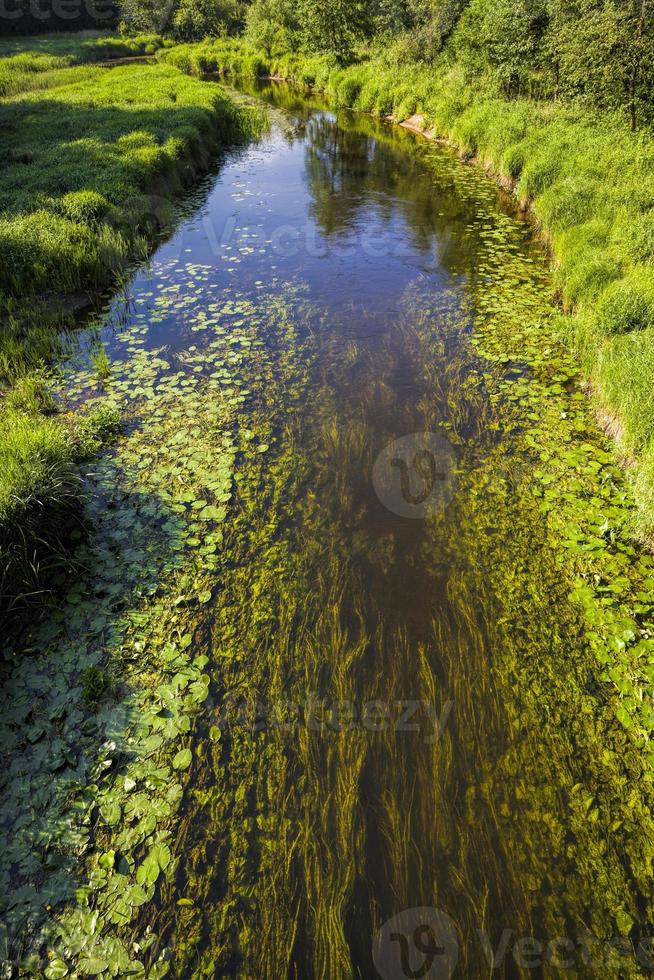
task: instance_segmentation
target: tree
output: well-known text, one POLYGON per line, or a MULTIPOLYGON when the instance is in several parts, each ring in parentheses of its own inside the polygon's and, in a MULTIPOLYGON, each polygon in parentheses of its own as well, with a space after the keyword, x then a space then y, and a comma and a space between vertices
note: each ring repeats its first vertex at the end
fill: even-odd
POLYGON ((181 40, 189 41, 198 40, 208 36, 217 36, 229 33, 235 29, 239 22, 239 10, 235 0, 178 0, 178 5, 172 21, 175 35, 181 40))
POLYGON ((121 19, 132 29, 138 31, 164 33, 173 32, 178 39, 188 41, 198 40, 208 36, 216 36, 234 31, 242 21, 240 6, 238 0, 163 0, 119 0, 121 19))
POLYGON ((567 95, 583 94, 600 107, 625 109, 628 113, 632 129, 636 129, 640 121, 650 119, 652 112, 651 96, 654 83, 654 43, 653 0, 550 0, 552 15, 549 36, 549 46, 562 94, 567 95))
POLYGON ((300 24, 297 14, 297 3, 293 0, 256 0, 248 9, 246 16, 246 37, 257 48, 264 51, 267 57, 271 58, 274 54, 297 50, 300 42, 300 24))
POLYGON ((172 20, 177 7, 177 0, 166 0, 162 3, 158 0, 119 0, 120 18, 131 30, 149 33, 165 33, 169 31, 172 20))
POLYGON ((371 33, 372 23, 372 11, 370 5, 363 0, 318 0, 299 0, 298 7, 299 18, 305 44, 308 50, 327 53, 333 56, 339 64, 347 64, 352 58, 355 45, 371 33))
POLYGON ((549 21, 545 0, 473 0, 464 12, 454 35, 454 43, 458 54, 470 71, 479 73, 490 69, 499 80, 506 94, 517 95, 529 90, 530 78, 541 71, 544 66, 544 38, 549 21))

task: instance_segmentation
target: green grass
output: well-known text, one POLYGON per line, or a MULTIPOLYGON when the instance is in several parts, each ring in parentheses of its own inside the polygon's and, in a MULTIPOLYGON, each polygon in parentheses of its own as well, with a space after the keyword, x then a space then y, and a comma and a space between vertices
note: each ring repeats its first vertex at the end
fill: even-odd
POLYGON ((53 34, 36 37, 0 38, 0 98, 28 90, 53 87, 66 77, 62 73, 65 69, 81 64, 147 55, 151 56, 170 42, 155 34, 144 34, 126 37, 92 33, 80 34, 53 34))
POLYGON ((435 66, 394 62, 391 56, 379 53, 343 69, 321 56, 288 55, 268 60, 244 43, 215 41, 160 52, 158 58, 193 74, 215 71, 244 76, 276 75, 319 88, 336 104, 403 120, 418 112, 428 127, 457 146, 467 157, 476 156, 484 166, 512 188, 523 207, 531 209, 538 228, 551 246, 556 283, 568 314, 565 332, 574 345, 596 392, 601 412, 619 416, 616 425, 624 452, 640 461, 633 472, 640 513, 639 532, 650 541, 654 538, 654 496, 643 474, 654 472, 654 419, 650 411, 652 375, 647 367, 654 361, 654 141, 651 131, 631 133, 622 117, 562 103, 544 103, 523 99, 507 100, 486 83, 472 84, 450 60, 435 66), (625 355, 625 334, 636 359, 632 364, 625 355))
MULTIPOLYGON (((0 533, 0 607, 42 589, 44 569, 63 560, 70 515, 77 507, 79 486, 74 463, 104 441, 107 420, 94 420, 77 430, 59 417, 43 414, 53 407, 44 391, 42 369, 58 352, 61 330, 72 319, 65 311, 69 294, 93 295, 109 285, 170 226, 171 210, 168 202, 203 170, 220 147, 256 133, 263 125, 260 111, 236 107, 218 86, 190 79, 171 66, 134 64, 107 67, 83 63, 155 51, 162 42, 150 35, 126 40, 98 35, 33 38, 0 42, 0 128, 3 133, 0 178, 0 533)), ((102 359, 97 370, 105 376, 110 366, 102 359)))

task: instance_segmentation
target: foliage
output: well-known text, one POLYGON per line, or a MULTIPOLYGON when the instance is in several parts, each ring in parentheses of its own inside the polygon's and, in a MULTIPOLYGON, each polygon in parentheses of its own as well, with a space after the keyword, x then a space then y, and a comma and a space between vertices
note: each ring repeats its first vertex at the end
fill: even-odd
POLYGON ((338 64, 345 64, 352 60, 355 45, 371 32, 371 10, 365 0, 333 0, 328 5, 317 0, 298 0, 297 7, 305 46, 309 51, 326 53, 334 58, 338 64))
POLYGON ((245 37, 255 49, 263 51, 267 58, 287 52, 297 50, 300 39, 300 22, 298 16, 298 7, 295 0, 255 0, 247 9, 245 37))
POLYGON ((547 39, 547 44, 561 92, 567 97, 578 93, 588 96, 597 105, 612 109, 624 107, 628 110, 632 129, 652 118, 652 89, 654 82, 654 6, 650 0, 620 0, 616 2, 601 0, 551 0, 551 23, 547 39))
POLYGON ((236 0, 179 0, 172 22, 173 31, 176 38, 186 41, 201 39, 206 36, 218 36, 234 30, 240 21, 240 10, 236 0))
POLYGON ((242 26, 244 14, 243 3, 239 0, 170 0, 163 4, 150 0, 118 0, 123 28, 133 31, 147 31, 167 34, 181 41, 200 40, 206 36, 220 36, 234 31, 242 26))

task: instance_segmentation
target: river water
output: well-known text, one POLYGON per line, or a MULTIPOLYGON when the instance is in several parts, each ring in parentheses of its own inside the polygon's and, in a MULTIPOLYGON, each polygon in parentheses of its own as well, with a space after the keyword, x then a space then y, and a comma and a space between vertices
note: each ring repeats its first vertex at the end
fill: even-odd
MULTIPOLYGON (((648 809, 625 789, 642 779, 636 750, 609 708, 583 610, 583 580, 610 584, 617 559, 636 563, 645 618, 648 562, 624 537, 628 510, 621 473, 592 418, 574 366, 554 337, 551 278, 529 225, 481 172, 411 133, 301 97, 282 84, 261 84, 254 94, 272 106, 272 129, 259 142, 230 154, 185 202, 177 229, 107 310, 100 330, 87 331, 66 370, 71 400, 105 397, 132 408, 124 441, 88 473, 98 526, 85 581, 29 642, 45 658, 38 668, 14 666, 7 688, 19 704, 38 696, 58 724, 45 664, 66 644, 82 722, 90 697, 78 679, 110 653, 125 665, 128 687, 103 692, 89 743, 74 760, 80 787, 95 779, 81 837, 33 811, 29 842, 56 840, 61 854, 84 853, 97 873, 83 908, 103 910, 92 967, 123 955, 111 943, 139 940, 128 956, 155 964, 150 975, 327 978, 573 975, 640 976, 651 913, 648 809), (112 377, 99 385, 93 366, 100 343, 112 361, 112 377)), ((52 755, 52 739, 26 711, 33 726, 27 744, 14 733, 22 774, 52 755)), ((38 784, 46 810, 56 805, 34 775, 10 804, 24 811, 38 784)), ((58 946, 67 962, 82 949, 70 920, 58 946)), ((69 793, 72 762, 63 746, 62 766, 69 793)), ((74 929, 95 932, 80 913, 74 929)), ((74 893, 57 878, 64 903, 74 893)))

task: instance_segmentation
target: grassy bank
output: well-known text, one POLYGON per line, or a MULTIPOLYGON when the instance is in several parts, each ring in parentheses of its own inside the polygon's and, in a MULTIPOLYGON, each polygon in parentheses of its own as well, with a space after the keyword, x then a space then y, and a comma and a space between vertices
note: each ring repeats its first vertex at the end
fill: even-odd
MULTIPOLYGON (((42 587, 44 568, 56 565, 61 554, 61 507, 68 511, 78 496, 79 482, 74 467, 76 452, 69 428, 50 402, 42 372, 57 350, 59 329, 70 321, 70 310, 105 288, 171 224, 170 199, 204 170, 218 149, 255 131, 260 126, 260 115, 237 108, 217 86, 200 83, 165 65, 42 67, 42 59, 84 61, 115 44, 99 38, 81 38, 77 47, 68 39, 37 43, 36 54, 21 54, 7 58, 14 87, 20 87, 21 71, 16 70, 16 59, 36 59, 40 67, 31 72, 43 82, 0 100, 0 127, 4 135, 0 181, 0 377, 5 394, 0 400, 0 607, 42 587)), ((122 42, 111 49, 122 56, 122 42)))
POLYGON ((161 48, 172 43, 155 34, 142 34, 128 37, 100 34, 78 35, 72 34, 52 34, 35 37, 0 38, 0 97, 6 97, 27 90, 53 87, 65 79, 65 70, 81 64, 142 56, 152 56, 161 48))
POLYGON ((468 83, 456 64, 443 60, 440 66, 395 64, 381 54, 345 68, 336 67, 322 56, 287 55, 269 59, 241 42, 221 41, 163 51, 158 57, 190 73, 224 72, 245 75, 276 75, 319 88, 341 105, 402 121, 418 114, 417 124, 435 136, 449 139, 468 157, 475 157, 513 191, 523 207, 531 209, 552 250, 556 284, 566 315, 560 325, 581 358, 584 371, 593 386, 597 408, 617 438, 626 459, 638 461, 631 471, 638 503, 638 534, 650 540, 654 534, 654 283, 654 141, 650 132, 631 133, 623 116, 596 113, 582 106, 538 102, 523 98, 510 100, 468 83))

